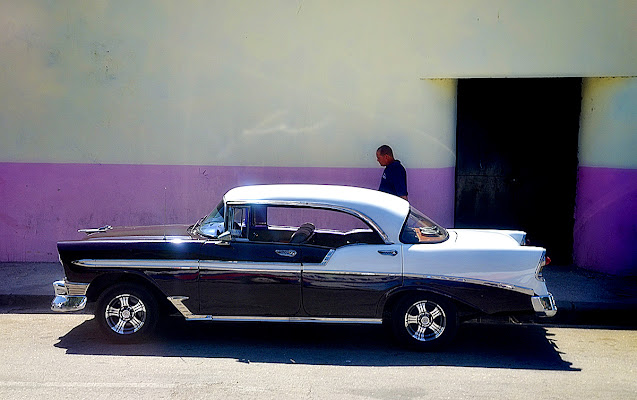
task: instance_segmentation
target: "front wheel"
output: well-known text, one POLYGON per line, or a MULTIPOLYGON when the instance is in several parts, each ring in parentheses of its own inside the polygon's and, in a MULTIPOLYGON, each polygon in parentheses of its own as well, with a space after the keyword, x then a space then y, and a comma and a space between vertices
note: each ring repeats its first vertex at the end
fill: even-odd
POLYGON ((147 337, 152 334, 157 324, 159 313, 159 308, 156 300, 150 292, 141 286, 129 284, 120 284, 104 292, 98 300, 95 315, 104 334, 110 339, 122 342, 133 342, 147 337))
POLYGON ((395 337, 402 344, 420 350, 433 350, 449 343, 455 335, 457 324, 456 310, 452 302, 442 297, 431 294, 408 296, 398 301, 393 310, 391 318, 392 329, 395 337))

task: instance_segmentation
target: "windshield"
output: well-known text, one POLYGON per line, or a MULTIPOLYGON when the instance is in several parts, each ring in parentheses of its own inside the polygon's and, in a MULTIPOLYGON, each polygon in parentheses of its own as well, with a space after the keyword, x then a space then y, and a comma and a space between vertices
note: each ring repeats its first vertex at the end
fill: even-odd
POLYGON ((448 236, 447 231, 416 209, 411 207, 409 215, 400 235, 400 241, 407 244, 426 243, 439 243, 447 240, 448 236))
POLYGON ((222 200, 211 213, 206 217, 201 222, 196 228, 199 233, 206 236, 212 237, 216 237, 220 234, 224 232, 224 204, 222 200))

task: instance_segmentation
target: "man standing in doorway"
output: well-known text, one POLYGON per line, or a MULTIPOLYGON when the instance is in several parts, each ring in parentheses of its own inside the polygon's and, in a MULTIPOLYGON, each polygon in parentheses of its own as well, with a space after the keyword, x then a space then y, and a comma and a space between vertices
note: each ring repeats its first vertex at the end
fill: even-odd
POLYGON ((379 191, 384 192, 398 196, 406 200, 408 194, 407 190, 406 171, 399 160, 395 160, 391 147, 387 145, 382 145, 377 150, 376 154, 377 160, 380 165, 385 167, 380 184, 379 191))

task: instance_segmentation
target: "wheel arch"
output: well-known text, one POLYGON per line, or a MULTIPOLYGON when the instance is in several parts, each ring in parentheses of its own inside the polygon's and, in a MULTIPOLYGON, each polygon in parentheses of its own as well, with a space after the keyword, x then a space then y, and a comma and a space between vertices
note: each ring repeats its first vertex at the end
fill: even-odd
POLYGON ((148 290, 155 298, 158 304, 163 311, 173 306, 168 302, 167 297, 152 281, 150 278, 145 275, 140 273, 124 272, 107 272, 95 278, 90 284, 86 295, 89 301, 94 302, 98 299, 103 292, 118 284, 129 284, 138 285, 148 290))
POLYGON ((420 287, 402 287, 388 294, 380 306, 380 314, 384 322, 388 321, 391 317, 392 311, 396 303, 408 296, 420 295, 424 297, 428 295, 439 296, 444 298, 452 303, 456 308, 458 315, 462 316, 482 313, 479 309, 460 299, 448 293, 430 288, 420 287))

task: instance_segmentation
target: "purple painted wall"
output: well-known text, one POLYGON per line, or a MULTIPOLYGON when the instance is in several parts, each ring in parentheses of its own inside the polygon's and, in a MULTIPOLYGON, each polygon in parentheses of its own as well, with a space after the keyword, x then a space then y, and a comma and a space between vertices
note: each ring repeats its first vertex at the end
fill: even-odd
POLYGON ((574 252, 575 264, 582 267, 619 275, 637 275, 637 170, 593 167, 580 167, 578 173, 578 183, 576 205, 574 235, 574 252))
MULTIPOLYGON (((76 229, 102 226, 107 224, 124 226, 169 223, 193 223, 212 209, 227 190, 240 185, 268 183, 308 183, 349 185, 377 189, 383 168, 254 167, 78 164, 0 163, 0 261, 57 261, 56 241, 82 237, 76 229)), ((410 203, 444 226, 453 226, 454 188, 454 168, 437 168, 407 169, 410 203)))

